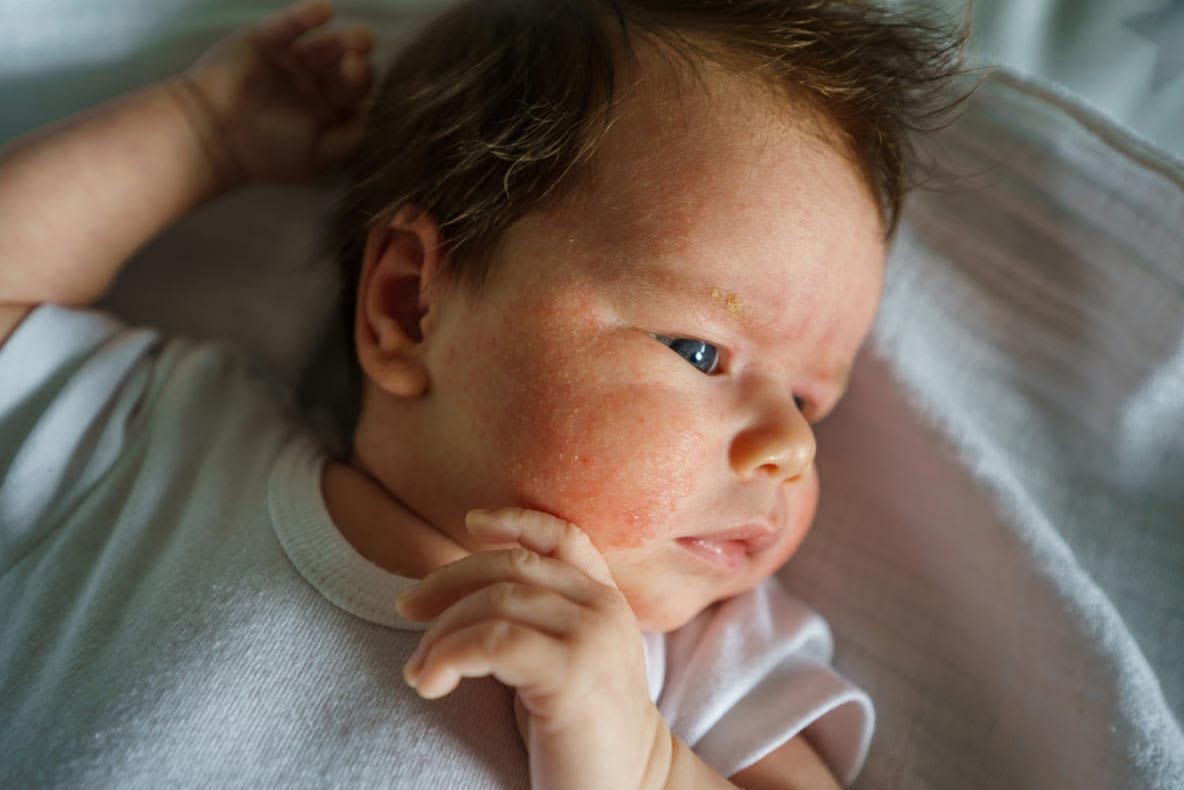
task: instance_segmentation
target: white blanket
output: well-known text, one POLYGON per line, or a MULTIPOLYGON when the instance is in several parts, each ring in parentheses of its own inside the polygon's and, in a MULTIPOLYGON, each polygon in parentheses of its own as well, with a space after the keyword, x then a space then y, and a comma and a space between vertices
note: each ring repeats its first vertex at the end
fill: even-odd
POLYGON ((857 788, 1184 788, 1184 742, 1177 721, 1184 701, 1184 168, 1048 89, 1000 74, 985 85, 960 123, 940 136, 939 160, 964 176, 956 191, 921 193, 911 201, 891 262, 885 302, 847 401, 818 433, 823 499, 816 530, 781 574, 787 586, 825 615, 838 635, 836 666, 867 687, 878 707, 877 737, 857 788))
MULTIPOLYGON (((823 497, 816 529, 781 575, 785 584, 827 618, 837 637, 836 666, 872 693, 880 719, 860 788, 1184 788, 1184 743, 1177 720, 1184 708, 1184 165, 1157 153, 1066 96, 1001 73, 983 86, 960 123, 942 135, 935 154, 961 177, 952 191, 917 194, 909 203, 891 263, 886 297, 870 349, 860 359, 846 403, 819 430, 823 497)), ((128 320, 241 343, 290 382, 329 382, 344 363, 339 350, 321 343, 334 322, 330 260, 316 251, 316 225, 335 195, 331 185, 246 190, 195 212, 140 252, 104 304, 128 320)), ((120 0, 99 4, 70 0, 1 0, 0 140, 183 66, 217 35, 279 4, 224 0, 120 0)), ((380 24, 380 43, 394 39, 408 5, 361 1, 339 3, 347 18, 380 24)), ((305 395, 340 403, 340 390, 303 388, 305 395)))

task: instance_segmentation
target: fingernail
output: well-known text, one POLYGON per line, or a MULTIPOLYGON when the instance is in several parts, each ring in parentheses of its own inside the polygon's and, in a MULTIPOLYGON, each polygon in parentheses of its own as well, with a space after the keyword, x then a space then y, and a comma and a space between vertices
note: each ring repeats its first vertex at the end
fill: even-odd
POLYGON ((486 509, 472 509, 466 514, 465 521, 466 528, 472 529, 475 526, 484 526, 490 524, 491 511, 486 509))
POLYGON ((397 593, 395 605, 397 611, 402 614, 407 603, 411 601, 416 595, 419 589, 420 584, 415 584, 397 593))
POLYGON ((427 688, 416 688, 423 699, 437 699, 443 696, 456 686, 456 681, 452 672, 444 669, 439 675, 427 688))
POLYGON ((414 688, 417 684, 421 668, 420 664, 423 654, 423 649, 422 644, 416 648, 408 659, 403 669, 403 675, 406 682, 414 688))

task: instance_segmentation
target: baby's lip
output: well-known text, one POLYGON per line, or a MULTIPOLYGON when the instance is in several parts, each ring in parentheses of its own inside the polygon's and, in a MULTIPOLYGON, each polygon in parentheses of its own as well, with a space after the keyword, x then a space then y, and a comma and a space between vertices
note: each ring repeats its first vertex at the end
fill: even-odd
POLYGON ((709 533, 687 536, 682 539, 687 539, 721 543, 730 542, 736 542, 743 543, 748 554, 753 554, 768 549, 778 542, 780 535, 778 530, 769 523, 751 523, 737 527, 709 533))

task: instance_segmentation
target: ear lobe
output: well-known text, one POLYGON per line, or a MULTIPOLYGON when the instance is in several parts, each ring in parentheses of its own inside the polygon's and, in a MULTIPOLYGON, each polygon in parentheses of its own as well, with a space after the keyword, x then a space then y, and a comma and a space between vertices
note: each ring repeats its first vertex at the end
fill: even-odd
POLYGON ((404 206, 387 222, 371 230, 367 239, 356 304, 355 338, 359 362, 369 378, 382 389, 396 396, 417 397, 427 391, 429 384, 428 371, 422 356, 423 331, 431 306, 427 291, 436 278, 440 264, 440 233, 434 218, 413 206, 404 206))

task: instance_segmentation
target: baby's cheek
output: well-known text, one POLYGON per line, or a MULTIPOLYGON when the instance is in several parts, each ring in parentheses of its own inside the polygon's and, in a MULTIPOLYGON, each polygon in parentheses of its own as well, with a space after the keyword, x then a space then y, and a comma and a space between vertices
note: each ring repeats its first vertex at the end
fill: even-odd
POLYGON ((773 560, 772 565, 774 569, 785 563, 797 550, 808 533, 816 513, 820 489, 818 475, 816 469, 812 468, 808 478, 797 485, 802 487, 792 492, 788 498, 790 509, 785 518, 786 539, 773 560))
POLYGON ((640 366, 636 346, 626 341, 602 342, 603 334, 568 314, 527 343, 516 346, 519 356, 510 366, 518 372, 504 413, 503 450, 512 491, 525 505, 547 510, 585 529, 601 551, 635 546, 655 537, 659 525, 665 525, 688 493, 692 491, 704 462, 703 437, 688 420, 684 394, 657 381, 640 366))
POLYGON ((494 457, 504 462, 502 468, 490 472, 500 476, 517 503, 551 512, 587 530, 601 551, 635 546, 655 537, 696 485, 706 460, 703 437, 692 419, 685 393, 653 379, 641 343, 605 328, 593 302, 571 293, 555 294, 546 301, 528 305, 488 335, 497 339, 490 350, 488 380, 498 381, 493 397, 473 406, 483 413, 481 429, 492 432, 494 457))
POLYGON ((624 388, 599 393, 555 393, 555 403, 539 405, 532 421, 533 441, 520 445, 512 472, 514 489, 532 506, 541 507, 585 529, 601 551, 634 547, 656 537, 695 486, 697 471, 703 467, 702 437, 697 431, 673 424, 669 417, 669 399, 653 393, 624 388))

